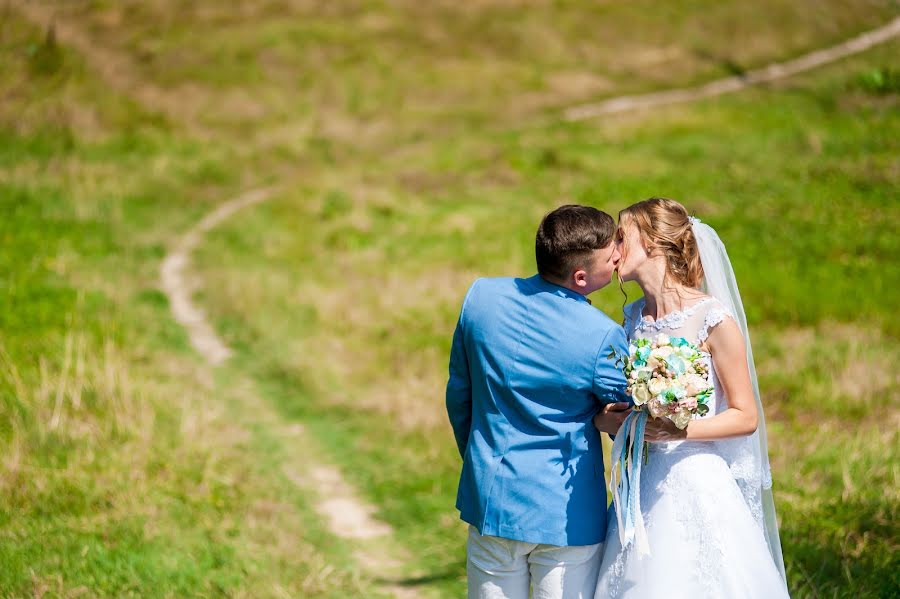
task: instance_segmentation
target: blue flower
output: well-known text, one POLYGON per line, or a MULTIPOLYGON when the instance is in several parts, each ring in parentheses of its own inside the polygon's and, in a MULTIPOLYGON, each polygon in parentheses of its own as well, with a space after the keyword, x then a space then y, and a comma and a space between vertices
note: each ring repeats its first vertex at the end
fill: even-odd
POLYGON ((672 337, 670 340, 670 344, 674 347, 680 347, 685 346, 690 344, 685 338, 681 337, 672 337))
POLYGON ((685 373, 687 366, 686 360, 674 353, 668 356, 665 361, 668 368, 670 370, 677 375, 680 375, 685 373))
POLYGON ((637 348, 636 355, 637 359, 645 362, 649 357, 652 349, 648 346, 642 346, 637 348))

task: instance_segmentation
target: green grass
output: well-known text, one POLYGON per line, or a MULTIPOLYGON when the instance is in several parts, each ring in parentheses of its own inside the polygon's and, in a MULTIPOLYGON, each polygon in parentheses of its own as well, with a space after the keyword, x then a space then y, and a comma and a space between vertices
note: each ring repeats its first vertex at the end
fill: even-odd
MULTIPOLYGON (((897 302, 898 143, 896 42, 786 83, 702 103, 577 124, 558 124, 553 117, 569 104, 729 75, 845 38, 897 15, 896 2, 794 2, 586 3, 431 3, 330 3, 326 10, 259 0, 237 8, 205 0, 174 10, 172 2, 53 3, 61 22, 79 29, 105 51, 82 56, 5 8, 0 23, 0 351, 0 596, 375 596, 373 581, 352 559, 353 546, 329 534, 305 495, 284 478, 282 466, 306 455, 325 455, 373 502, 412 556, 407 581, 428 596, 459 597, 464 587, 464 530, 453 509, 459 462, 442 409, 446 356, 460 298, 475 276, 532 274, 533 231, 541 215, 564 200, 588 203, 613 211, 655 193, 679 198, 719 231, 728 244, 749 310, 771 429, 771 446, 788 572, 794 597, 880 597, 896 589, 897 421, 897 302), (196 257, 203 284, 197 296, 237 356, 213 373, 195 356, 157 286, 160 261, 177 236, 215 206, 247 188, 278 183, 276 197, 241 214, 209 236, 196 257), (97 62, 111 55, 126 69, 110 86, 97 62), (301 421, 315 443, 305 447, 279 431, 301 421)), ((615 314, 623 299, 612 287, 595 295, 595 306, 615 314)))

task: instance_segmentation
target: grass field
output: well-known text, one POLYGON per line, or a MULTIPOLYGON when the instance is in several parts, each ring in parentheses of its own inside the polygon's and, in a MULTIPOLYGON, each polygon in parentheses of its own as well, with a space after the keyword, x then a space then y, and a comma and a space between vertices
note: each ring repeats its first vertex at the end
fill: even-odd
MULTIPOLYGON (((589 203, 612 212, 657 193, 679 199, 718 230, 729 248, 748 308, 770 429, 770 447, 788 576, 794 597, 890 597, 898 587, 898 376, 890 369, 900 356, 897 322, 900 184, 897 41, 782 83, 715 100, 574 124, 556 118, 569 105, 627 93, 685 85, 736 73, 841 40, 899 14, 896 2, 787 2, 579 3, 575 2, 373 3, 246 2, 237 8, 206 0, 178 12, 171 0, 144 2, 49 3, 60 25, 93 41, 88 49, 56 41, 11 4, 0 10, 0 391, 0 596, 160 596, 376 597, 372 579, 353 559, 353 545, 331 535, 305 495, 282 474, 285 462, 321 451, 374 506, 412 556, 405 573, 422 596, 458 597, 464 588, 464 530, 453 509, 459 461, 443 411, 446 359, 459 301, 475 276, 532 274, 534 229, 542 214, 561 202, 589 203), (178 235, 223 201, 260 185, 276 185, 275 196, 213 231, 196 254, 197 295, 235 355, 223 368, 212 370, 193 352, 159 288, 159 263, 178 235), (283 433, 302 423, 315 450, 283 433)), ((624 298, 612 287, 591 298, 598 307, 616 315, 624 298)))

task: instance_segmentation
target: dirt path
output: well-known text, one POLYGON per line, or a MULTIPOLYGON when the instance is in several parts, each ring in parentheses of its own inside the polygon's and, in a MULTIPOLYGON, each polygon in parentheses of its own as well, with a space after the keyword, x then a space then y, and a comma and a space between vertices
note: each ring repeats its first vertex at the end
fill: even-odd
POLYGON ((584 120, 600 116, 664 105, 689 102, 742 90, 750 86, 788 77, 861 52, 900 35, 900 16, 886 25, 859 35, 837 45, 815 51, 785 62, 771 64, 763 68, 750 71, 741 76, 723 78, 693 87, 675 89, 636 95, 614 97, 600 102, 573 107, 564 112, 564 118, 568 121, 584 120))
MULTIPOLYGON (((359 498, 350 484, 346 482, 338 469, 326 463, 321 451, 308 439, 302 425, 295 424, 281 428, 281 439, 285 444, 301 450, 290 454, 303 457, 302 462, 284 464, 284 475, 307 495, 313 498, 315 507, 332 534, 356 544, 355 556, 364 573, 375 580, 385 580, 392 573, 399 573, 405 560, 405 554, 391 539, 393 531, 389 525, 374 518, 376 508, 359 498)), ((188 333, 192 346, 212 366, 222 365, 230 356, 232 352, 216 333, 203 312, 191 299, 198 283, 189 273, 190 257, 206 233, 239 211, 266 200, 274 193, 272 189, 255 189, 247 192, 222 204, 182 235, 164 259, 161 266, 161 285, 170 302, 173 317, 188 333)), ((272 408, 257 397, 252 397, 253 410, 262 421, 272 424, 280 420, 272 408)), ((390 583, 379 584, 400 599, 414 599, 419 596, 413 589, 390 583)))
MULTIPOLYGON (((240 210, 266 200, 272 195, 272 189, 255 189, 247 192, 222 204, 202 219, 182 236, 163 260, 160 271, 162 289, 169 299, 171 309, 174 319, 184 327, 195 350, 212 366, 222 365, 230 356, 232 351, 217 335, 202 309, 193 302, 192 295, 198 286, 188 271, 191 254, 202 240, 205 234, 240 210)), ((374 521, 369 515, 373 510, 355 500, 351 489, 334 469, 318 466, 309 472, 309 477, 323 488, 320 513, 331 523, 334 534, 347 538, 369 538, 389 533, 389 528, 382 523, 374 521)), ((300 484, 300 477, 296 470, 285 468, 290 479, 300 484)), ((291 429, 291 434, 297 436, 305 434, 301 425, 291 429)))
POLYGON ((185 328, 195 349, 212 365, 219 365, 230 356, 230 350, 217 335, 207 320, 203 311, 193 303, 191 297, 197 286, 196 280, 191 280, 185 270, 189 262, 190 255, 202 240, 203 235, 239 210, 267 199, 272 194, 270 189, 257 189, 246 193, 217 207, 180 238, 170 253, 164 258, 161 268, 161 281, 163 290, 169 298, 171 309, 175 320, 185 328))

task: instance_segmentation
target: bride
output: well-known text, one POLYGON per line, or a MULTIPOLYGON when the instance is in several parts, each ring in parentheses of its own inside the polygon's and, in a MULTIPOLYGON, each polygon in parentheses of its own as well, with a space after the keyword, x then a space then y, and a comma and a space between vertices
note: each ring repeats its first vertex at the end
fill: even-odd
POLYGON ((682 205, 670 199, 651 198, 623 210, 619 216, 620 280, 637 282, 645 297, 626 306, 624 326, 629 339, 654 338, 660 333, 683 338, 699 346, 710 363, 715 392, 707 415, 693 419, 685 430, 679 430, 667 418, 647 419, 645 435, 650 447, 647 463, 643 465, 637 503, 650 555, 641 555, 642 543, 631 542, 621 534, 613 506, 610 510, 609 525, 595 598, 776 598, 788 596, 772 497, 764 421, 743 308, 725 248, 713 229, 690 216, 682 205))

